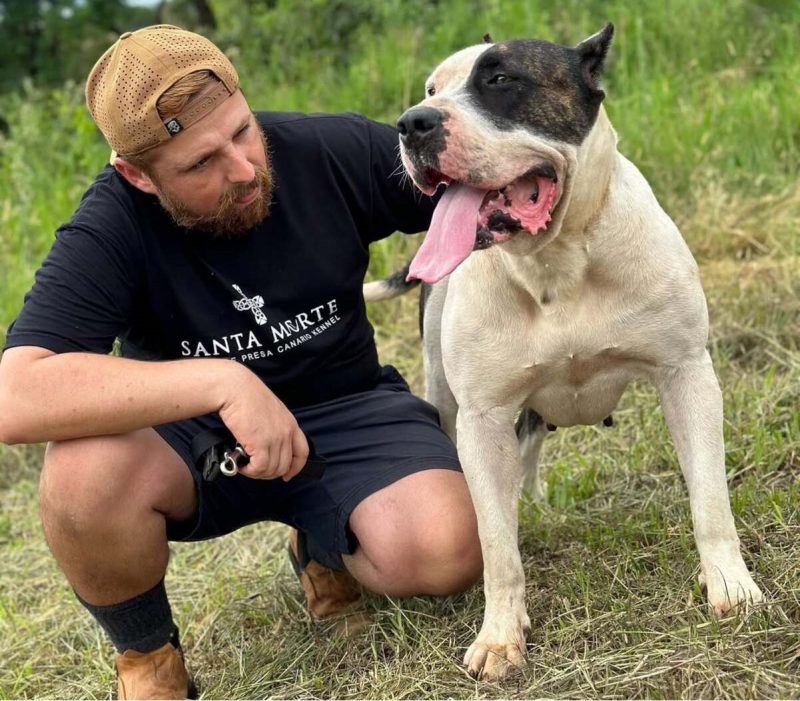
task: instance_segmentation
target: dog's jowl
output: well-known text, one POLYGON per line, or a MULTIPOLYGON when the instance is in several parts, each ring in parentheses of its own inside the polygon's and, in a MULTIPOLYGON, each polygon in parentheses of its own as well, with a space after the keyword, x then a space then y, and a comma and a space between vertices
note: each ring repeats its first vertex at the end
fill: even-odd
POLYGON ((494 679, 523 664, 529 625, 524 598, 524 577, 517 542, 517 501, 524 476, 540 496, 537 459, 548 426, 600 423, 611 414, 630 380, 647 379, 655 385, 688 488, 696 542, 710 608, 715 615, 763 598, 743 562, 729 502, 724 463, 721 394, 707 349, 708 316, 697 267, 676 226, 659 205, 643 175, 616 149, 616 136, 603 108, 599 78, 614 29, 610 24, 572 49, 530 39, 466 47, 443 62, 425 83, 426 99, 403 114, 398 123, 403 164, 419 189, 428 195, 445 186, 429 230, 408 274, 433 286, 425 294, 424 353, 428 399, 439 408, 445 427, 456 440, 477 513, 485 566, 485 619, 464 660, 472 674, 494 679), (541 421, 525 420, 515 432, 515 422, 522 411, 528 420, 537 413, 541 421))

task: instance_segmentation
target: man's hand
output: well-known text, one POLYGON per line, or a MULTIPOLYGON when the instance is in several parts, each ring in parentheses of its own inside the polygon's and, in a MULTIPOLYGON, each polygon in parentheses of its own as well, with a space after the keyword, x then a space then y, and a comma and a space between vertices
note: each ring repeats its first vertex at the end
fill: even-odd
POLYGON ((309 452, 308 444, 293 415, 257 376, 243 366, 237 365, 242 371, 236 373, 234 381, 227 384, 222 404, 219 410, 220 417, 250 458, 249 464, 241 468, 240 473, 252 478, 263 479, 274 479, 279 477, 286 481, 298 474, 306 463, 309 452))

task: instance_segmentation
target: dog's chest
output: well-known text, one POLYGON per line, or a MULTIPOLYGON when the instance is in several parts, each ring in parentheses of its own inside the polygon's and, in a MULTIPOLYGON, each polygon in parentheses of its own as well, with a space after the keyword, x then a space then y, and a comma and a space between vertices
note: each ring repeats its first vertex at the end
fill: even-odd
POLYGON ((535 410, 549 423, 562 426, 597 423, 610 414, 616 406, 627 384, 634 379, 645 376, 652 365, 645 348, 636 345, 623 330, 617 318, 597 304, 561 304, 557 302, 534 313, 522 336, 521 353, 524 358, 521 382, 526 405, 535 410))
POLYGON ((510 265, 491 265, 492 259, 469 261, 455 273, 449 287, 443 316, 442 347, 447 378, 459 403, 482 407, 504 405, 529 406, 548 422, 558 426, 599 423, 613 412, 629 382, 638 378, 651 379, 655 370, 686 348, 686 326, 680 313, 669 313, 661 291, 630 284, 630 275, 611 275, 596 265, 581 264, 580 248, 574 246, 569 255, 551 256, 534 270, 509 270, 510 265), (475 300, 491 299, 491 303, 475 304, 475 300))

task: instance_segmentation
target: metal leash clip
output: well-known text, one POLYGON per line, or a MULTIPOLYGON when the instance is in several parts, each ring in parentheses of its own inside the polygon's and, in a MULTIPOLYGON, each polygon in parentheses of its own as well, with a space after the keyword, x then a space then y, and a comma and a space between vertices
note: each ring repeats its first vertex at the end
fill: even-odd
POLYGON ((223 458, 219 466, 219 471, 224 475, 229 477, 238 474, 240 463, 242 467, 249 462, 249 458, 241 446, 238 443, 232 451, 224 451, 223 458))
MULTIPOLYGON (((227 429, 210 429, 201 432, 193 437, 191 445, 192 460, 205 481, 213 482, 221 475, 227 477, 233 477, 250 462, 250 457, 227 429), (233 445, 233 448, 226 447, 233 445)), ((297 476, 298 478, 316 480, 321 479, 325 471, 327 461, 325 457, 318 454, 310 436, 305 435, 309 448, 309 454, 306 464, 297 476)))

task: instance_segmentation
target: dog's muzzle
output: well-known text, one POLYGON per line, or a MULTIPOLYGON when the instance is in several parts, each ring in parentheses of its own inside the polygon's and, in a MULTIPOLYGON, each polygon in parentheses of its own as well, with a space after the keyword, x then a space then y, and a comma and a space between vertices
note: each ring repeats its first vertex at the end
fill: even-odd
POLYGON ((444 119, 444 114, 439 110, 431 107, 419 106, 408 110, 401 116, 396 125, 403 141, 407 143, 420 142, 430 137, 442 126, 444 119))

